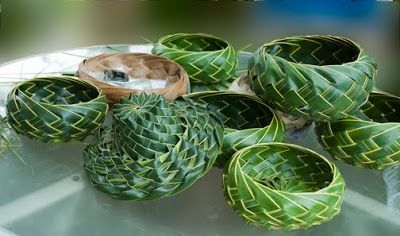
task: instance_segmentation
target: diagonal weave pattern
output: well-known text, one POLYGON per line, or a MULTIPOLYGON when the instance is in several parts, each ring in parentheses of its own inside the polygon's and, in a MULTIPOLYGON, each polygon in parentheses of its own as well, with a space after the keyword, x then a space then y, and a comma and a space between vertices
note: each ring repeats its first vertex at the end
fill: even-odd
POLYGON ((195 181, 208 172, 213 165, 220 150, 223 138, 223 126, 219 119, 209 111, 206 105, 183 99, 169 102, 162 97, 154 94, 148 95, 143 93, 139 96, 132 94, 129 99, 121 99, 120 103, 116 104, 113 111, 115 120, 112 129, 107 129, 99 134, 99 138, 87 147, 84 152, 84 162, 85 168, 92 182, 96 187, 118 199, 145 200, 163 198, 177 193, 192 185, 195 181))
POLYGON ((191 82, 197 84, 203 84, 210 85, 223 84, 224 82, 231 83, 234 79, 238 62, 237 53, 233 46, 227 42, 217 37, 205 34, 193 34, 177 33, 179 34, 169 35, 162 38, 154 46, 152 53, 171 59, 181 65, 185 69, 189 76, 191 82))
POLYGON ((253 96, 232 92, 217 92, 202 92, 185 95, 185 97, 208 104, 211 110, 215 112, 218 117, 224 122, 224 139, 221 153, 216 161, 216 165, 223 168, 227 162, 235 152, 243 148, 254 144, 270 142, 274 141, 279 142, 283 141, 285 129, 283 122, 276 113, 258 98, 253 96))
POLYGON ((361 111, 368 118, 365 120, 354 117, 350 117, 336 121, 317 124, 316 131, 320 144, 335 158, 355 166, 381 170, 388 166, 398 163, 400 159, 400 98, 388 94, 372 93, 367 103, 363 106, 361 111))
POLYGON ((74 140, 82 140, 89 135, 95 133, 95 131, 101 127, 108 109, 106 99, 101 90, 89 83, 73 77, 67 77, 37 78, 23 82, 18 85, 12 90, 8 96, 7 107, 7 119, 12 128, 18 133, 33 139, 51 143, 66 142, 74 140))
POLYGON ((176 63, 168 59, 154 55, 139 53, 111 53, 109 54, 103 54, 86 59, 80 64, 77 72, 77 76, 94 84, 103 90, 109 101, 116 103, 122 97, 128 98, 131 93, 133 92, 138 95, 144 91, 142 90, 115 86, 108 83, 96 77, 104 76, 106 70, 114 70, 119 71, 121 67, 125 70, 127 75, 133 78, 156 79, 161 79, 166 80, 166 88, 150 89, 144 90, 147 93, 156 93, 163 96, 169 100, 173 100, 189 91, 190 86, 188 76, 184 69, 176 63))
POLYGON ((331 219, 339 213, 345 187, 344 180, 335 165, 317 153, 299 146, 281 143, 270 143, 268 144, 258 144, 242 149, 235 154, 224 169, 223 180, 225 197, 235 212, 251 224, 262 226, 271 229, 281 229, 292 230, 301 229, 320 224, 331 219))
POLYGON ((263 45, 255 54, 254 60, 249 65, 249 75, 252 80, 251 87, 254 92, 274 108, 290 114, 308 119, 311 118, 317 121, 335 120, 356 113, 367 98, 374 86, 377 68, 372 58, 357 44, 345 38, 332 36, 301 36, 276 40, 268 44, 263 45))

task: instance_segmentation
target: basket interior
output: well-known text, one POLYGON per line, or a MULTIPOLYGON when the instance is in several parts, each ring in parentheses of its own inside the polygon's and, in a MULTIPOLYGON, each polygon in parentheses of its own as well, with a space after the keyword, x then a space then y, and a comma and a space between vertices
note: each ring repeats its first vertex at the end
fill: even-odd
POLYGON ((215 51, 224 49, 229 46, 228 45, 227 43, 220 39, 209 36, 199 35, 183 35, 179 37, 171 37, 166 39, 161 43, 169 47, 178 49, 186 51, 198 52, 205 51, 215 51))
POLYGON ((273 115, 272 111, 268 107, 257 101, 249 97, 237 94, 227 94, 223 93, 219 94, 214 94, 210 93, 212 94, 196 97, 191 97, 195 100, 199 100, 209 104, 211 109, 215 111, 217 115, 223 122, 225 127, 240 130, 252 128, 260 128, 268 126, 271 122, 273 115))
POLYGON ((374 93, 370 95, 368 102, 361 109, 366 116, 373 121, 382 123, 389 122, 400 122, 400 99, 396 97, 390 96, 383 94, 374 93))
POLYGON ((357 46, 352 42, 343 38, 336 38, 313 36, 308 37, 303 37, 289 38, 276 41, 270 44, 266 45, 265 49, 268 54, 274 55, 295 63, 308 64, 321 66, 324 65, 339 65, 343 63, 352 62, 356 60, 360 52, 357 46))
POLYGON ((82 83, 73 79, 50 79, 37 79, 26 82, 20 85, 17 91, 17 96, 19 93, 23 93, 32 99, 38 102, 49 104, 66 105, 76 104, 82 102, 87 102, 97 97, 99 94, 98 90, 92 86, 88 84, 82 83))
POLYGON ((105 71, 117 71, 131 78, 150 80, 166 80, 165 88, 166 87, 178 82, 183 75, 182 69, 175 63, 164 58, 151 55, 143 55, 124 53, 117 53, 113 54, 105 54, 86 60, 85 65, 85 69, 89 74, 91 76, 99 80, 105 80, 105 71))
POLYGON ((292 147, 282 145, 272 144, 270 145, 262 145, 251 148, 244 152, 240 162, 243 171, 254 180, 272 189, 289 192, 315 192, 329 185, 329 184, 333 179, 333 175, 331 167, 325 160, 309 152, 292 147))

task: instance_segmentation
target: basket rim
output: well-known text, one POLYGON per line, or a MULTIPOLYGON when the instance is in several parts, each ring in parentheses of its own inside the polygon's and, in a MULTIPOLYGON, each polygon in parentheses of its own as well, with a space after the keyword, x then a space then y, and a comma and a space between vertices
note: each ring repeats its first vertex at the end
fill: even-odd
MULTIPOLYGON (((334 123, 347 122, 351 122, 364 123, 366 127, 367 126, 383 125, 387 124, 400 125, 400 120, 396 122, 390 121, 392 122, 381 122, 373 121, 372 119, 368 120, 366 120, 353 116, 349 116, 338 120, 333 121, 323 122, 324 123, 334 123)), ((394 98, 400 101, 400 97, 386 92, 372 92, 369 97, 376 95, 380 95, 391 98, 394 98)), ((363 113, 362 107, 361 106, 360 112, 363 113)), ((369 118, 366 114, 365 116, 369 118)))
POLYGON ((219 37, 210 34, 200 33, 177 33, 175 34, 167 35, 160 38, 156 44, 158 44, 163 46, 171 50, 178 52, 190 53, 194 54, 211 53, 223 51, 232 48, 233 50, 233 46, 227 41, 219 37), (178 48, 173 48, 169 47, 164 44, 164 41, 171 38, 178 37, 196 36, 208 38, 209 38, 220 41, 226 44, 226 47, 223 48, 218 50, 206 50, 198 51, 186 50, 178 48))
MULTIPOLYGON (((298 65, 310 67, 314 67, 323 68, 331 66, 349 65, 350 64, 355 63, 365 56, 365 49, 361 47, 361 45, 352 40, 345 37, 340 36, 328 35, 323 35, 315 34, 313 35, 295 36, 291 36, 273 40, 270 42, 264 44, 257 49, 255 53, 256 55, 261 53, 260 52, 262 51, 264 55, 262 56, 268 55, 274 58, 278 59, 283 60, 287 63, 289 63, 292 65, 298 65), (270 54, 266 52, 265 53, 265 48, 268 46, 276 44, 280 42, 281 41, 283 41, 291 39, 297 39, 300 38, 310 39, 314 38, 327 39, 331 39, 343 41, 347 41, 353 44, 353 45, 358 51, 357 59, 353 61, 343 63, 339 64, 322 65, 318 65, 303 63, 299 63, 290 61, 282 57, 270 54)), ((368 63, 363 63, 366 64, 368 63)))

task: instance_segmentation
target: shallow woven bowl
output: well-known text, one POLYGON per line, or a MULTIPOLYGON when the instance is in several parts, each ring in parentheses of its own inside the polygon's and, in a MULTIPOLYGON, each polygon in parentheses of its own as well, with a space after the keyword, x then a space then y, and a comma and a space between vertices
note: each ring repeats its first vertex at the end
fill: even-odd
POLYGON ((154 46, 152 53, 169 58, 175 61, 182 66, 187 72, 192 83, 203 84, 215 84, 222 83, 226 81, 233 81, 235 75, 238 62, 237 52, 236 51, 231 44, 215 36, 204 34, 193 34, 177 33, 179 34, 170 35, 163 37, 154 46))
POLYGON ((329 36, 318 36, 314 35, 285 38, 273 41, 260 47, 256 52, 254 58, 249 65, 249 75, 252 80, 251 87, 254 92, 274 108, 292 115, 318 121, 336 120, 358 112, 359 108, 367 99, 374 86, 377 68, 374 61, 361 46, 343 37, 329 36))
POLYGON ((260 143, 273 142, 280 142, 284 140, 285 132, 284 124, 275 111, 270 108, 257 97, 240 93, 225 91, 227 92, 217 92, 201 92, 188 94, 183 97, 208 104, 210 107, 223 122, 225 127, 224 132, 224 138, 222 150, 215 164, 219 167, 223 167, 236 151, 248 146, 260 143))
POLYGON ((223 127, 221 122, 204 104, 196 103, 190 100, 178 99, 172 102, 167 101, 162 97, 154 94, 148 95, 142 94, 138 96, 133 95, 128 99, 123 99, 113 107, 114 121, 112 129, 108 129, 100 133, 98 139, 84 149, 84 162, 85 168, 92 182, 96 187, 117 199, 136 200, 146 200, 163 198, 179 193, 191 185, 210 170, 220 152, 223 136, 223 127))
POLYGON ((73 77, 50 77, 48 78, 37 78, 20 83, 12 90, 8 96, 7 107, 7 119, 12 128, 18 133, 26 136, 32 139, 36 139, 45 142, 57 143, 83 139, 87 136, 94 133, 102 124, 108 109, 106 99, 101 90, 89 83, 73 77))
POLYGON ((335 165, 315 152, 299 146, 281 143, 256 144, 255 145, 242 149, 235 153, 224 169, 223 181, 225 196, 234 211, 248 222, 253 224, 271 229, 280 229, 293 230, 305 228, 322 223, 331 219, 339 213, 345 187, 344 180, 335 165))
POLYGON ((162 95, 169 100, 173 100, 189 91, 190 86, 188 76, 184 69, 178 64, 168 59, 154 55, 139 53, 114 53, 110 54, 104 54, 86 59, 79 65, 79 68, 76 74, 80 78, 90 82, 102 89, 111 103, 117 103, 121 97, 128 98, 132 92, 138 95, 142 92, 151 93, 162 95), (93 76, 95 74, 100 75, 104 75, 107 70, 118 70, 122 67, 127 71, 127 75, 135 78, 148 79, 162 79, 167 80, 166 88, 148 89, 144 90, 120 87, 108 83, 93 76))
POLYGON ((316 130, 320 143, 334 158, 342 160, 351 165, 373 169, 383 169, 388 166, 398 163, 400 159, 400 98, 392 95, 380 93, 372 93, 367 103, 362 108, 361 118, 354 117, 350 117, 336 121, 321 123, 317 125, 316 130))

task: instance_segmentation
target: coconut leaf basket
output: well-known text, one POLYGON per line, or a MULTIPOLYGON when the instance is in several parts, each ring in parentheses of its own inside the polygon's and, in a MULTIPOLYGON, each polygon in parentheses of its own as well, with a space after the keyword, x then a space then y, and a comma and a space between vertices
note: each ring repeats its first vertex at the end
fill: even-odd
POLYGON ((345 38, 333 36, 313 36, 292 37, 276 40, 264 45, 257 50, 253 60, 249 65, 249 75, 252 81, 250 86, 254 92, 274 108, 292 115, 318 121, 336 120, 357 113, 361 106, 366 100, 374 86, 377 68, 374 61, 360 45, 345 38))
POLYGON ((393 95, 382 93, 372 93, 367 103, 361 109, 362 114, 357 117, 355 116, 335 121, 319 123, 315 129, 321 145, 335 158, 355 166, 380 170, 400 162, 400 98, 393 95))
POLYGON ((256 144, 255 145, 242 149, 235 153, 224 169, 223 182, 226 199, 235 212, 249 223, 271 229, 284 229, 289 230, 304 229, 314 225, 318 225, 331 219, 340 212, 345 186, 345 182, 335 165, 320 155, 308 149, 295 145, 280 143, 256 144))
POLYGON ((64 76, 62 77, 49 77, 37 78, 22 82, 19 84, 9 93, 7 103, 7 119, 12 128, 18 133, 43 142, 53 143, 66 142, 76 140, 82 140, 89 135, 93 134, 101 127, 108 109, 106 98, 100 89, 89 83, 78 79, 78 78, 64 76))
POLYGON ((187 94, 184 98, 189 98, 209 105, 211 110, 216 113, 219 118, 223 121, 225 127, 224 132, 224 139, 221 153, 216 162, 216 166, 223 167, 235 152, 243 148, 257 143, 276 142, 280 142, 284 140, 285 134, 285 129, 284 124, 275 112, 258 98, 250 95, 227 91, 211 91, 207 92, 202 92, 187 94))
POLYGON ((153 53, 173 60, 182 66, 187 72, 193 86, 199 85, 203 85, 210 90, 218 90, 222 88, 228 89, 230 83, 235 79, 238 60, 237 52, 232 45, 222 39, 211 35, 198 33, 199 34, 195 34, 177 33, 179 34, 168 35, 159 39, 158 43, 154 44, 153 53))
POLYGON ((97 139, 84 150, 84 166, 93 184, 99 189, 118 199, 137 200, 143 200, 156 199, 170 196, 184 190, 209 171, 216 159, 222 145, 223 135, 223 127, 220 121, 204 104, 196 103, 191 100, 179 99, 169 103, 161 96, 155 94, 147 95, 143 93, 138 96, 133 94, 127 99, 122 98, 120 103, 115 104, 113 112, 114 118, 113 127, 101 131, 97 139))
POLYGON ((138 95, 143 92, 154 93, 162 95, 169 100, 173 100, 189 91, 190 87, 188 76, 184 69, 178 64, 166 58, 143 53, 124 53, 120 52, 118 53, 103 54, 86 59, 80 64, 76 75, 80 78, 88 81, 94 84, 103 90, 108 99, 112 103, 117 103, 121 97, 128 98, 132 92, 138 95), (138 88, 125 86, 129 83, 120 83, 123 82, 128 82, 130 78, 149 80, 149 82, 160 80, 165 80, 165 87, 155 88, 149 86, 146 88, 138 88), (110 83, 110 80, 119 83, 118 85, 110 83))

